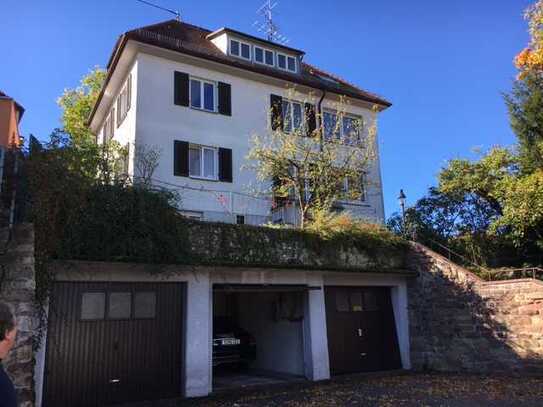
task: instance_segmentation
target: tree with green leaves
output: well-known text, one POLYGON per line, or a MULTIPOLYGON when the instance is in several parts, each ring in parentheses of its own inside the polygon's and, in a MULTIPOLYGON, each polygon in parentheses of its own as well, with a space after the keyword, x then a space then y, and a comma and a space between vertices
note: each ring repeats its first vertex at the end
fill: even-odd
POLYGON ((88 126, 88 119, 101 90, 106 76, 106 71, 98 67, 96 67, 82 78, 79 86, 74 89, 65 89, 63 93, 59 98, 57 102, 62 110, 61 122, 63 131, 69 135, 72 143, 76 146, 86 146, 91 143, 95 143, 95 138, 88 126))
POLYGON ((543 77, 541 73, 530 72, 518 80, 514 82, 512 90, 510 94, 505 95, 505 99, 509 114, 510 124, 513 131, 517 138, 518 154, 518 158, 521 171, 526 174, 531 173, 537 169, 543 169, 543 77))
MULTIPOLYGON (((269 132, 263 135, 254 134, 246 168, 254 171, 262 185, 272 185, 272 192, 275 198, 292 200, 298 214, 298 225, 304 229, 317 212, 330 213, 335 202, 340 199, 356 199, 362 192, 363 175, 369 168, 375 156, 375 133, 373 128, 364 128, 362 121, 349 118, 345 115, 346 99, 342 99, 335 105, 336 117, 324 123, 320 114, 316 114, 316 121, 323 124, 308 132, 309 123, 305 123, 301 110, 299 118, 285 113, 275 119, 282 123, 270 123, 269 132), (345 135, 340 139, 337 135, 345 135)), ((303 100, 300 95, 293 95, 288 99, 303 100)), ((300 106, 306 106, 305 100, 300 106)))

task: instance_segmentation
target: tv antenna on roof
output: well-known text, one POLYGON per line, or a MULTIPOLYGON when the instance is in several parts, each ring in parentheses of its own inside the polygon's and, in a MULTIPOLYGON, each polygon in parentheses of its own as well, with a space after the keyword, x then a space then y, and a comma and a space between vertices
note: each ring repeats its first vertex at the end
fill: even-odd
POLYGON ((271 0, 266 0, 266 2, 257 10, 257 14, 263 17, 264 21, 262 22, 257 20, 252 25, 257 27, 257 31, 262 32, 266 35, 268 41, 272 41, 284 45, 289 42, 289 39, 283 35, 279 33, 278 26, 274 23, 273 18, 272 12, 274 8, 278 5, 278 2, 274 2, 271 0))
POLYGON ((137 1, 144 4, 151 6, 174 15, 177 21, 180 21, 180 13, 178 10, 174 10, 167 8, 161 6, 150 2, 145 0, 135 0, 137 1))

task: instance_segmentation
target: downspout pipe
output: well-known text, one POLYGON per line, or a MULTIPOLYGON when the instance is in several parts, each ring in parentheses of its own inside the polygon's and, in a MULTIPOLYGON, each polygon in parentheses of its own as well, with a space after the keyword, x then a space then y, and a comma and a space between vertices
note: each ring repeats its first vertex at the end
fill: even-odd
POLYGON ((321 88, 322 94, 317 105, 318 119, 318 125, 320 137, 320 149, 322 152, 323 148, 323 129, 322 108, 322 103, 324 98, 326 94, 326 90, 321 88))

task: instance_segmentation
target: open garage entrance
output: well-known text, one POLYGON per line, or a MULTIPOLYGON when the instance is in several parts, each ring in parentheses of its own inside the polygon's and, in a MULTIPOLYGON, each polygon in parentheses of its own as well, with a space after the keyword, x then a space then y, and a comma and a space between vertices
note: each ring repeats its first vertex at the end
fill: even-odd
POLYGON ((212 340, 213 364, 213 390, 219 390, 229 388, 287 382, 305 379, 304 337, 304 319, 307 301, 308 286, 262 285, 229 285, 215 284, 213 290, 213 336, 212 340))
POLYGON ((330 369, 331 374, 337 374, 389 370, 402 368, 391 298, 391 291, 389 287, 325 287, 325 293, 330 369))

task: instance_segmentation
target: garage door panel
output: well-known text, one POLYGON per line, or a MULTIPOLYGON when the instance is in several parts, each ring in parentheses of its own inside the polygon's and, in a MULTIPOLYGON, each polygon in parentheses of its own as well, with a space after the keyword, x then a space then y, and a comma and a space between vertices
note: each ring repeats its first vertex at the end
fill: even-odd
POLYGON ((399 352, 389 288, 385 287, 325 287, 325 297, 330 365, 331 372, 335 374, 392 369, 401 367, 399 352))
POLYGON ((55 283, 52 291, 47 344, 44 406, 95 406, 113 403, 179 396, 182 386, 182 381, 183 295, 184 291, 181 284, 163 283, 55 283), (142 308, 152 309, 152 302, 144 302, 136 314, 136 296, 141 292, 154 293, 156 300, 153 313, 147 313, 142 308), (105 301, 103 312, 99 301, 105 301), (98 301, 100 292, 106 297, 98 301))

